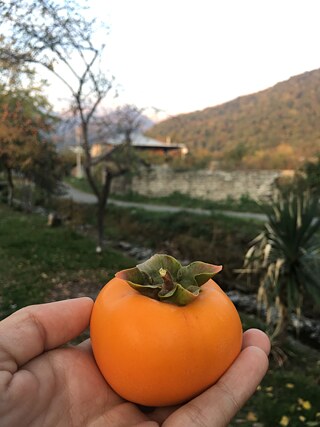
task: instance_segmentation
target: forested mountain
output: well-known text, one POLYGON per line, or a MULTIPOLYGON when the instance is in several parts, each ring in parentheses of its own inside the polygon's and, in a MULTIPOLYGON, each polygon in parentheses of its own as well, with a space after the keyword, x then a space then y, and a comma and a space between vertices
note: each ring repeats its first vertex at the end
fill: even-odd
POLYGON ((147 134, 165 141, 169 136, 172 142, 185 143, 193 152, 198 150, 211 155, 225 166, 233 167, 262 168, 287 168, 296 167, 304 161, 310 159, 320 152, 320 70, 314 70, 291 78, 272 87, 257 93, 241 97, 221 105, 190 113, 177 116, 156 124, 147 134))

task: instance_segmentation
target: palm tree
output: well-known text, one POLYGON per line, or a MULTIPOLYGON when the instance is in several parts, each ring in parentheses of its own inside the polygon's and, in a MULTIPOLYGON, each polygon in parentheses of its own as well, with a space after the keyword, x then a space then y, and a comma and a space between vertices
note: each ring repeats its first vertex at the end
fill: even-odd
POLYGON ((300 316, 303 298, 306 292, 314 299, 316 303, 320 303, 320 218, 317 217, 319 210, 318 198, 307 192, 290 192, 286 194, 279 189, 273 194, 271 206, 266 212, 267 218, 264 229, 253 241, 245 257, 243 271, 247 273, 259 273, 260 280, 258 292, 258 305, 266 308, 267 323, 271 329, 271 339, 281 347, 286 334, 291 315, 294 310, 300 316))

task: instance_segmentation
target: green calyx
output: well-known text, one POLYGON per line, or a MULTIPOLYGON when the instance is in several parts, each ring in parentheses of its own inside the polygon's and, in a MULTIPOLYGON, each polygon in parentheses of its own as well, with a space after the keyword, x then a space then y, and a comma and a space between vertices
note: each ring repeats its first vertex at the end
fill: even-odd
POLYGON ((133 288, 138 291, 143 295, 153 299, 181 306, 191 303, 199 294, 201 290, 201 286, 221 270, 222 266, 213 265, 202 262, 194 262, 186 266, 182 266, 179 261, 169 255, 161 254, 156 254, 146 261, 132 268, 116 273, 116 277, 125 280, 133 288))

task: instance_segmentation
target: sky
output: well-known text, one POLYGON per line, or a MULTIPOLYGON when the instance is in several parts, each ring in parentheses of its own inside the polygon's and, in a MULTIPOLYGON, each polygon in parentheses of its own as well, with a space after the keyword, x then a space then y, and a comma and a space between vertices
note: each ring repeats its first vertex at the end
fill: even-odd
POLYGON ((104 40, 106 45, 104 67, 114 75, 120 90, 115 104, 132 103, 141 108, 154 107, 162 111, 163 117, 199 110, 220 104, 244 95, 263 90, 291 77, 320 67, 320 0, 103 0, 90 0, 91 13, 109 25, 109 34, 104 40))

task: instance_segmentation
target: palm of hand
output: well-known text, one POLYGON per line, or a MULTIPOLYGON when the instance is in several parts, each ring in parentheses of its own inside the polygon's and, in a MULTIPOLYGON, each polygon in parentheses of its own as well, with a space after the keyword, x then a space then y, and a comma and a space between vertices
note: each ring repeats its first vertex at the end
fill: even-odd
POLYGON ((30 403, 29 408, 34 408, 34 414, 29 413, 30 419, 34 421, 31 425, 47 426, 103 426, 125 426, 134 425, 146 420, 144 414, 139 411, 135 405, 127 403, 110 388, 101 375, 92 356, 89 343, 85 343, 77 347, 53 350, 33 361, 26 367, 33 375, 30 379, 30 384, 24 384, 29 389, 33 389, 32 380, 38 385, 37 398, 30 396, 30 403))
POLYGON ((96 365, 88 345, 85 343, 77 347, 52 350, 34 359, 17 372, 11 382, 8 392, 9 399, 5 411, 1 411, 2 421, 8 420, 4 425, 13 426, 29 425, 42 427, 47 426, 90 426, 94 427, 105 426, 125 426, 136 425, 148 419, 135 405, 127 402, 120 397, 110 388, 101 375, 96 365))
POLYGON ((63 307, 73 304, 73 311, 82 312, 82 321, 70 321, 68 326, 64 325, 63 318, 47 318, 47 312, 41 305, 37 315, 33 314, 27 318, 36 326, 34 330, 25 322, 25 330, 21 327, 17 334, 23 333, 24 340, 21 344, 27 346, 14 353, 14 342, 3 340, 4 344, 0 346, 0 416, 3 426, 69 426, 90 427, 111 426, 116 427, 127 426, 152 426, 163 425, 170 427, 198 425, 220 427, 227 425, 230 419, 244 402, 253 392, 267 369, 267 360, 268 344, 264 336, 254 338, 254 333, 248 334, 245 340, 245 348, 234 365, 240 364, 249 371, 241 373, 247 375, 247 390, 239 389, 238 395, 231 393, 228 383, 243 383, 240 369, 233 365, 219 383, 188 404, 179 408, 159 408, 148 415, 139 410, 137 406, 124 400, 111 389, 101 375, 93 358, 89 342, 83 343, 76 347, 68 348, 56 348, 82 331, 87 325, 90 315, 92 303, 85 299, 50 304, 55 312, 61 316, 63 307), (68 331, 59 333, 59 323, 68 331), (87 315, 83 317, 83 306, 86 306, 87 315), (251 368, 256 359, 256 372, 251 368), (252 382, 248 381, 248 373, 251 372, 252 382), (252 346, 258 339, 260 346, 252 346), (54 323, 55 333, 51 329, 54 323))

